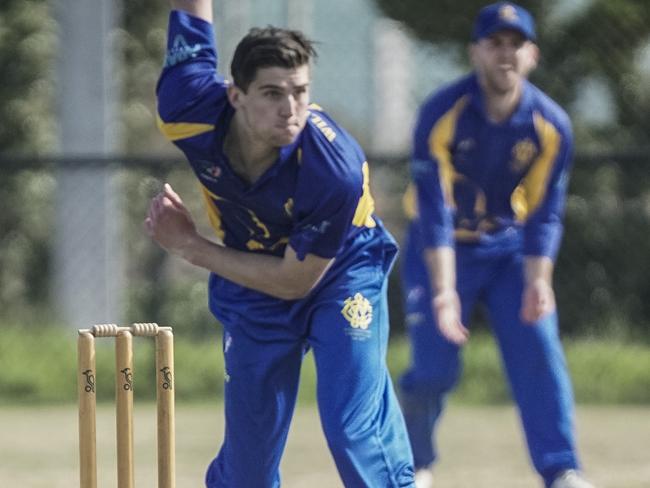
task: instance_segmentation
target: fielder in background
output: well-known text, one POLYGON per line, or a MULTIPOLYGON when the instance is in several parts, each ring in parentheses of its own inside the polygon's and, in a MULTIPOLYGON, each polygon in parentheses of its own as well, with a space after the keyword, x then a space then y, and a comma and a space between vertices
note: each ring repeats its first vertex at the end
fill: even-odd
POLYGON ((165 250, 211 272, 209 280, 209 307, 223 325, 223 351, 225 359, 225 436, 221 449, 205 475, 207 488, 263 488, 280 486, 279 466, 296 400, 301 364, 308 346, 313 350, 317 372, 317 394, 322 426, 341 479, 346 487, 414 487, 414 471, 406 428, 385 362, 389 326, 385 283, 396 253, 396 243, 374 215, 367 162, 360 146, 319 107, 310 103, 310 61, 315 55, 312 43, 297 31, 269 27, 251 30, 238 44, 231 64, 232 85, 217 74, 217 53, 214 40, 211 0, 176 1, 170 14, 166 63, 157 86, 159 122, 163 134, 183 151, 197 177, 218 243, 199 235, 187 208, 168 184, 152 201, 145 223, 147 231, 165 250))
POLYGON ((447 394, 455 387, 461 373, 460 350, 470 335, 466 327, 477 302, 484 303, 521 417, 532 462, 548 488, 592 488, 580 473, 575 443, 572 388, 558 333, 558 324, 552 280, 553 265, 561 241, 563 212, 572 154, 572 132, 567 114, 546 95, 526 79, 538 61, 534 22, 528 11, 513 3, 497 3, 482 8, 476 20, 469 52, 474 72, 434 93, 421 107, 415 129, 412 168, 413 183, 404 200, 414 218, 409 227, 402 271, 412 355, 411 365, 400 380, 401 398, 415 460, 417 487, 432 486, 431 468, 437 456, 432 437, 447 394))

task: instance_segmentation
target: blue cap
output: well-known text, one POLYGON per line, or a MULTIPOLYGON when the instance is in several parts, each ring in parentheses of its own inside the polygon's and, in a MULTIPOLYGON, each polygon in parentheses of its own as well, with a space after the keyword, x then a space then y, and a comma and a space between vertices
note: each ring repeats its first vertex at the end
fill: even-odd
POLYGON ((480 10, 475 22, 471 41, 476 42, 483 38, 488 37, 496 32, 504 30, 513 30, 518 32, 528 40, 535 41, 536 37, 534 21, 532 16, 527 10, 520 6, 513 3, 505 2, 500 2, 486 6, 480 10))

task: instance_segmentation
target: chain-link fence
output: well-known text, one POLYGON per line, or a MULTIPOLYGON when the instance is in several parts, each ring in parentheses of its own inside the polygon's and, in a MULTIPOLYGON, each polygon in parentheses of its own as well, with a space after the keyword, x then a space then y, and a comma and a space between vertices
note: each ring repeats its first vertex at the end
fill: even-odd
MULTIPOLYGON (((55 208, 62 174, 66 171, 94 168, 110 169, 118 195, 120 243, 123 247, 123 265, 114 261, 110 266, 123 266, 123 277, 120 288, 123 314, 131 320, 173 323, 201 334, 216 323, 207 310, 206 273, 165 254, 144 233, 141 226, 149 199, 160 187, 163 181, 170 181, 187 202, 205 234, 211 234, 193 175, 182 160, 141 157, 108 160, 99 158, 44 160, 0 159, 1 177, 21 188, 21 201, 4 201, 3 226, 0 238, 0 323, 45 321, 54 324, 63 323, 57 289, 61 282, 56 276, 55 255, 56 236, 65 226, 65 216, 57 218, 55 208)), ((556 285, 563 330, 569 333, 605 335, 612 334, 647 338, 650 321, 650 240, 650 175, 647 170, 650 156, 642 150, 625 154, 580 154, 576 157, 567 208, 565 236, 556 271, 556 285)), ((407 157, 370 156, 372 185, 378 212, 396 237, 401 241, 405 223, 400 202, 407 180, 407 157)), ((403 331, 401 295, 397 273, 392 274, 390 292, 391 315, 395 333, 403 331)), ((83 268, 101 257, 102 252, 87 245, 79 234, 75 257, 83 268)), ((67 279, 82 280, 81 292, 76 298, 79 307, 91 301, 95 276, 83 273, 67 279)), ((76 207, 83 208, 90 218, 104 210, 102 201, 88 198, 74 202, 76 207)))

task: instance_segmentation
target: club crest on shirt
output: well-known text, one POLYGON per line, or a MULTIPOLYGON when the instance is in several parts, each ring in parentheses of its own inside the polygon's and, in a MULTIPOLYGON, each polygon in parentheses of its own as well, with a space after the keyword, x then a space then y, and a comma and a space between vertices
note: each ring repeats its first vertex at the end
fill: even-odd
POLYGON ((511 153, 512 158, 510 164, 511 170, 514 172, 522 172, 528 168, 537 154, 537 148, 534 142, 530 138, 526 138, 517 142, 513 147, 511 153))
POLYGON ((345 300, 341 313, 350 324, 350 328, 346 330, 346 333, 355 339, 362 340, 369 338, 371 334, 369 327, 372 321, 373 315, 372 305, 369 300, 360 293, 356 293, 353 297, 349 297, 345 300))

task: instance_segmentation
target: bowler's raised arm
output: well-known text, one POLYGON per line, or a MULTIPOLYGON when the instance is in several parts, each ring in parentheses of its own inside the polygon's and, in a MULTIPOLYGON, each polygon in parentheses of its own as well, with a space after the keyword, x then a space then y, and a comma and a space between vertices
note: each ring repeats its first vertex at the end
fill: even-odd
POLYGON ((182 10, 194 16, 212 23, 213 17, 212 0, 170 0, 171 8, 175 10, 182 10))

